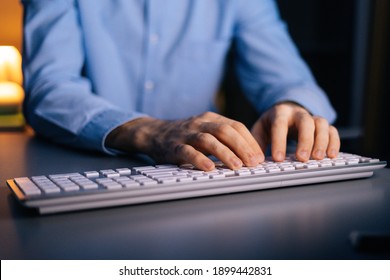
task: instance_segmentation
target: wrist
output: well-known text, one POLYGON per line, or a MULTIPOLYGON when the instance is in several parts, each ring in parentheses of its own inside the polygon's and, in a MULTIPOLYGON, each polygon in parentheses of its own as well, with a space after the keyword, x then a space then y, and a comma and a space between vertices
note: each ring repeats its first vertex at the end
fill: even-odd
POLYGON ((155 133, 156 129, 163 121, 156 119, 148 117, 142 117, 127 122, 119 126, 110 132, 107 137, 105 141, 105 145, 110 148, 126 152, 142 152, 147 153, 149 149, 151 139, 154 139, 153 133, 155 133))

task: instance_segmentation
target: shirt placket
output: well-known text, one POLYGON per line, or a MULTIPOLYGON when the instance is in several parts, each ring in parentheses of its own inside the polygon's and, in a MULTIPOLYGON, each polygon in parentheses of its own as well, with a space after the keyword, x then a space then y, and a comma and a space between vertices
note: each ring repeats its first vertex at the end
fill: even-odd
POLYGON ((146 25, 145 30, 145 40, 144 44, 145 48, 144 64, 145 66, 143 82, 142 87, 142 109, 145 111, 152 107, 156 97, 157 79, 156 72, 156 61, 158 48, 160 40, 160 35, 158 31, 158 11, 156 5, 157 5, 156 1, 150 0, 146 0, 146 6, 145 13, 146 17, 145 21, 146 25))

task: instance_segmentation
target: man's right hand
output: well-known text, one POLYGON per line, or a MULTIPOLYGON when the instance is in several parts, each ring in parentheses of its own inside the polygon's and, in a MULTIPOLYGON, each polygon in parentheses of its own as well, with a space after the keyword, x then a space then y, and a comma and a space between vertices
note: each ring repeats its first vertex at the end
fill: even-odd
POLYGON ((167 162, 177 164, 190 163, 202 170, 208 171, 215 168, 213 161, 208 158, 207 155, 212 155, 216 157, 231 169, 238 169, 244 165, 249 166, 255 166, 264 160, 264 154, 259 145, 247 128, 241 123, 212 112, 208 112, 185 120, 166 121, 147 117, 134 120, 126 123, 113 130, 108 136, 105 143, 108 147, 128 152, 141 152, 150 156, 158 162, 167 162))

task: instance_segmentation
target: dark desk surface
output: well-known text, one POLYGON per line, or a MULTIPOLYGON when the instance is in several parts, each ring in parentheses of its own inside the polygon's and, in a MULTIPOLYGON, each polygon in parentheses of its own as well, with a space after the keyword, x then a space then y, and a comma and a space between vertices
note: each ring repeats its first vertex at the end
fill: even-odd
POLYGON ((4 183, 6 179, 17 177, 130 166, 146 164, 142 161, 126 158, 118 158, 77 151, 54 145, 33 137, 31 133, 10 133, 0 132, 0 259, 377 259, 390 259, 390 252, 358 252, 350 245, 349 236, 353 230, 374 231, 390 231, 390 169, 378 170, 372 178, 359 180, 244 193, 139 205, 44 216, 40 216, 19 206, 4 183))

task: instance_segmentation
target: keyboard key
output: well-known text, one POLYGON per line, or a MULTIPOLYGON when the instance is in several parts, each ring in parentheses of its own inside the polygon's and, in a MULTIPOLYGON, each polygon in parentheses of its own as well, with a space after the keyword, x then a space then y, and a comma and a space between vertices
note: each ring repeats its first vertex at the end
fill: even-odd
POLYGON ((152 180, 146 180, 138 182, 143 186, 148 186, 157 185, 158 183, 158 181, 152 180))
POLYGON ((283 171, 294 171, 295 169, 296 168, 292 165, 284 165, 286 166, 282 166, 281 169, 283 171))
POLYGON ((311 162, 305 165, 307 166, 304 166, 308 169, 312 169, 319 168, 319 167, 318 163, 315 163, 311 162))
POLYGON ((52 187, 54 188, 43 188, 42 191, 47 194, 58 193, 62 192, 61 191, 61 189, 57 187, 52 187))
POLYGON ((133 181, 124 181, 126 182, 122 182, 121 184, 124 188, 128 188, 139 187, 141 186, 139 182, 133 181))
POLYGON ((88 178, 97 178, 99 177, 99 173, 96 171, 88 171, 84 172, 84 175, 88 178))
POLYGON ((331 163, 335 166, 342 166, 346 164, 347 163, 343 160, 335 160, 331 163))
POLYGON ((181 177, 176 180, 179 182, 189 182, 193 181, 193 178, 191 177, 181 177))
POLYGON ((95 180, 97 181, 95 182, 99 182, 97 183, 102 184, 114 182, 111 178, 100 178, 95 180))
POLYGON ((131 175, 131 170, 128 168, 118 168, 120 169, 116 169, 116 172, 120 174, 120 176, 131 175))
POLYGON ((110 183, 107 183, 103 184, 103 186, 105 189, 112 190, 122 189, 122 185, 118 183, 114 182, 110 183))
POLYGON ((224 178, 226 177, 225 174, 221 173, 213 173, 215 174, 211 174, 208 176, 212 179, 224 178))
POLYGON ((354 165, 359 163, 359 159, 357 158, 351 158, 347 159, 346 163, 349 165, 354 165))
POLYGON ((169 164, 161 164, 154 166, 159 169, 172 168, 173 168, 177 169, 178 167, 177 165, 169 164))
POLYGON ((253 169, 252 168, 251 173, 255 175, 262 174, 266 174, 267 172, 265 168, 255 168, 257 169, 253 169))
POLYGON ((177 178, 175 177, 166 177, 158 179, 158 183, 168 184, 171 183, 175 183, 177 182, 177 178))
POLYGON ((270 168, 266 168, 267 173, 274 173, 281 172, 281 169, 277 167, 272 167, 270 168))
POLYGON ((249 176, 253 173, 249 170, 237 170, 235 173, 236 175, 241 176, 249 176))
POLYGON ((41 190, 28 178, 26 177, 22 177, 20 178, 15 178, 14 181, 17 185, 23 192, 26 195, 39 195, 41 194, 41 190))
POLYGON ((135 167, 131 169, 136 173, 141 173, 143 171, 150 170, 154 170, 157 168, 153 166, 144 166, 140 167, 135 167))
POLYGON ((192 177, 194 180, 201 181, 208 180, 209 178, 209 176, 205 174, 195 174, 197 175, 193 175, 192 177))
POLYGON ((105 177, 109 178, 118 177, 120 176, 120 174, 111 169, 107 169, 109 170, 101 170, 100 173, 101 174, 105 177))
POLYGON ((225 175, 225 177, 227 176, 231 176, 236 175, 235 171, 230 169, 218 169, 221 173, 225 175))
POLYGON ((320 167, 332 167, 332 162, 329 160, 323 161, 325 160, 319 162, 319 164, 320 167))
POLYGON ((296 170, 305 169, 306 167, 306 165, 300 162, 297 163, 296 161, 294 164, 293 162, 293 166, 294 166, 296 170))
POLYGON ((47 176, 52 180, 55 179, 66 179, 70 177, 75 176, 82 175, 79 173, 65 173, 63 174, 56 174, 47 176))
POLYGON ((62 189, 67 192, 68 191, 75 191, 79 190, 80 187, 76 184, 69 180, 67 181, 66 181, 58 183, 58 186, 62 189))

